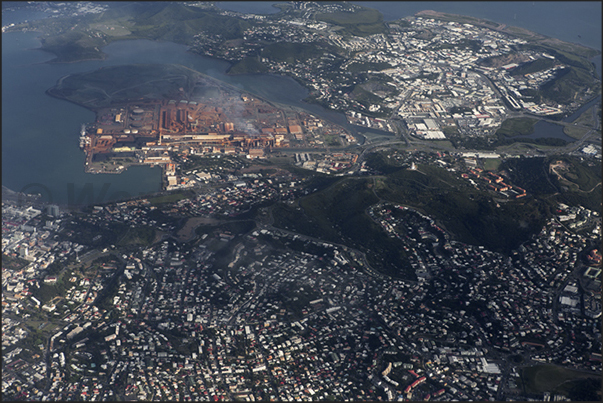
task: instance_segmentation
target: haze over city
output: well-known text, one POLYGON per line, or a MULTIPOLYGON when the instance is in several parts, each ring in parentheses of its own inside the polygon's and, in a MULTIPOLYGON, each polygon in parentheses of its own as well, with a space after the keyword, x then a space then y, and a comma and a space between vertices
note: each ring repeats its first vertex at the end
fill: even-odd
POLYGON ((5 400, 411 400, 600 401, 601 397, 601 30, 599 2, 108 2, 3 2, 3 152, 2 253, 3 350, 2 393, 5 400))

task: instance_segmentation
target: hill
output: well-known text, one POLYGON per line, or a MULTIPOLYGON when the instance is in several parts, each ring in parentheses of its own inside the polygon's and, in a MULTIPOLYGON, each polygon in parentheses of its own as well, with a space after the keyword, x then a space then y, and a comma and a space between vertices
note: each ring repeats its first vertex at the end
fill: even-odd
POLYGON ((368 8, 363 8, 354 12, 342 11, 331 13, 320 13, 315 15, 315 19, 342 27, 345 33, 357 36, 367 36, 386 32, 387 28, 383 22, 383 16, 379 11, 368 8))
POLYGON ((116 40, 129 39, 145 39, 169 41, 182 44, 191 45, 197 35, 201 33, 212 34, 219 31, 223 40, 242 38, 243 32, 253 26, 253 22, 220 14, 212 7, 199 8, 192 5, 170 2, 111 2, 108 10, 98 14, 75 15, 66 17, 37 20, 23 23, 20 28, 42 32, 40 49, 55 54, 56 58, 51 63, 73 62, 84 60, 103 59, 107 56, 101 50, 104 46, 116 40))
POLYGON ((81 105, 88 108, 104 107, 113 104, 125 103, 132 100, 169 98, 175 96, 181 97, 183 93, 190 94, 193 90, 196 82, 203 75, 195 71, 182 66, 170 64, 147 64, 143 65, 130 65, 106 67, 91 72, 75 74, 61 78, 58 83, 47 91, 49 95, 81 105), (178 91, 181 87, 185 91, 178 91))
POLYGON ((341 179, 330 187, 301 199, 298 208, 290 205, 277 205, 273 211, 276 226, 332 242, 341 243, 365 252, 370 263, 375 269, 391 276, 412 279, 414 274, 398 241, 388 237, 386 233, 372 221, 366 212, 368 207, 380 201, 385 201, 410 206, 432 217, 458 241, 475 245, 481 245, 496 252, 509 253, 536 233, 540 231, 555 204, 554 200, 548 202, 543 198, 530 197, 516 200, 497 201, 488 193, 477 190, 464 181, 442 168, 422 165, 415 171, 388 166, 377 155, 369 160, 371 167, 378 165, 382 168, 386 167, 386 175, 370 178, 341 179))
POLYGON ((224 40, 241 38, 244 31, 253 25, 248 21, 221 15, 194 7, 182 4, 167 2, 169 3, 159 3, 153 6, 146 3, 140 14, 134 16, 135 25, 132 30, 134 35, 159 40, 172 41, 178 43, 190 44, 194 36, 200 32, 214 33, 219 32, 224 40))

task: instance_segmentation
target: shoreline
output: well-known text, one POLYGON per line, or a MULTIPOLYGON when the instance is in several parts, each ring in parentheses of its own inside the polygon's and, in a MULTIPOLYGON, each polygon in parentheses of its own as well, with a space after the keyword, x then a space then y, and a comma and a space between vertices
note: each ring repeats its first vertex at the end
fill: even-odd
MULTIPOLYGON (((57 205, 61 211, 70 211, 79 210, 96 205, 101 206, 141 199, 145 199, 164 195, 173 192, 164 189, 142 195, 131 196, 127 198, 100 202, 95 202, 88 204, 70 204, 37 200, 40 196, 32 194, 17 192, 3 185, 2 186, 2 202, 13 202, 19 205, 30 205, 34 207, 43 209, 50 205, 57 205)), ((179 191, 182 189, 175 189, 172 191, 179 191)))
POLYGON ((569 42, 532 31, 522 27, 514 26, 482 18, 474 17, 466 15, 429 10, 423 10, 414 14, 414 17, 431 18, 437 19, 438 17, 460 23, 478 24, 492 30, 516 37, 521 37, 523 34, 532 37, 528 40, 536 42, 553 42, 549 45, 560 44, 564 44, 574 47, 578 47, 597 52, 593 57, 602 54, 603 50, 598 49, 574 42, 569 42), (457 21, 465 19, 471 21, 457 21))

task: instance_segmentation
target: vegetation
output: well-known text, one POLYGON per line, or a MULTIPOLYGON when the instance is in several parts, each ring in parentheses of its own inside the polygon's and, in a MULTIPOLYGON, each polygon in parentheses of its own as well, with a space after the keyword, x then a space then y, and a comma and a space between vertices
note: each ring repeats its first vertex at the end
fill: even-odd
POLYGON ((378 11, 373 9, 364 8, 353 12, 345 12, 323 13, 318 14, 314 17, 318 20, 343 27, 345 31, 349 34, 357 36, 367 36, 386 32, 387 28, 383 22, 383 15, 378 11))
POLYGON ((458 136, 459 134, 458 128, 455 126, 445 126, 441 128, 446 137, 448 138, 452 136, 458 136))
POLYGON ((329 188, 301 199, 298 208, 282 204, 276 205, 273 211, 276 226, 319 238, 329 242, 342 243, 364 251, 372 267, 391 276, 402 278, 414 279, 414 272, 409 265, 404 252, 399 249, 399 244, 396 240, 389 238, 381 228, 371 220, 369 216, 365 213, 365 209, 379 200, 372 191, 372 185, 370 180, 358 179, 351 180, 345 179, 337 182, 329 188))
POLYGON ((558 51, 571 54, 577 58, 589 59, 601 53, 598 50, 575 43, 561 41, 557 39, 544 37, 544 36, 516 27, 508 27, 507 30, 512 32, 510 33, 520 38, 526 39, 529 42, 520 48, 525 49, 534 50, 538 52, 544 52, 553 55, 558 51))
POLYGON ((257 57, 246 57, 229 68, 228 74, 241 74, 260 73, 264 73, 268 72, 268 67, 263 64, 257 57))
POLYGON ((42 331, 37 328, 33 326, 28 325, 27 328, 28 333, 29 333, 22 343, 22 348, 28 349, 32 351, 40 351, 39 345, 46 346, 48 336, 48 332, 45 328, 45 331, 42 331))
POLYGON ((563 156, 549 159, 551 162, 560 161, 564 162, 568 165, 568 170, 557 169, 557 172, 562 175, 562 179, 552 175, 552 182, 563 192, 556 197, 559 201, 569 205, 582 205, 593 210, 600 210, 602 202, 601 183, 601 162, 583 161, 575 157, 563 156))
POLYGON ((509 137, 518 136, 523 136, 528 135, 534 132, 534 126, 538 121, 538 119, 528 118, 513 118, 511 119, 507 119, 502 123, 501 128, 497 130, 496 134, 500 135, 504 135, 509 137))
POLYGON ((563 131, 566 135, 575 139, 579 139, 581 138, 588 133, 591 129, 587 128, 588 127, 578 126, 568 125, 564 127, 563 131))
POLYGON ((546 70, 551 68, 557 64, 557 61, 547 58, 540 58, 533 61, 525 63, 513 69, 510 73, 513 76, 523 75, 537 72, 546 70))
POLYGON ((381 187, 376 188, 377 195, 383 199, 394 202, 413 206, 440 221, 449 232, 463 242, 485 246, 492 250, 507 253, 514 249, 540 229, 546 218, 549 206, 534 200, 513 201, 497 206, 489 194, 472 189, 467 183, 456 178, 446 170, 430 166, 420 166, 418 171, 401 170, 387 176, 381 187))
POLYGON ((588 72, 594 71, 594 67, 593 63, 586 58, 575 53, 573 48, 571 52, 558 49, 550 48, 549 50, 552 56, 557 60, 564 64, 582 69, 588 72))
POLYGON ((366 160, 367 164, 372 168, 383 174, 390 174, 401 170, 402 169, 406 169, 399 166, 394 165, 388 161, 383 153, 371 153, 367 155, 366 160))
POLYGON ((568 125, 564 127, 564 133, 573 138, 581 139, 589 130, 593 129, 596 124, 596 120, 594 118, 593 107, 584 112, 574 121, 572 125, 568 125))
POLYGON ((540 195, 545 194, 549 194, 558 192, 557 187, 553 184, 552 179, 548 173, 548 158, 515 158, 508 159, 501 164, 500 169, 507 172, 511 182, 524 189, 530 193, 540 195))
POLYGON ((521 95, 524 97, 525 101, 533 102, 537 104, 541 104, 542 102, 542 97, 539 90, 530 88, 525 88, 527 89, 520 90, 521 95))
POLYGON ((522 368, 521 367, 520 372, 524 387, 526 393, 539 393, 555 391, 564 383, 578 380, 571 388, 573 396, 598 396, 598 399, 584 399, 587 400, 599 401, 601 394, 601 380, 597 377, 595 383, 587 380, 595 377, 593 375, 549 364, 545 364, 522 368), (588 386, 586 390, 578 391, 577 385, 588 386), (598 391, 596 386, 599 387, 598 391))
POLYGON ((227 232, 233 234, 245 234, 251 231, 255 228, 255 222, 251 220, 234 220, 236 221, 224 222, 217 225, 199 225, 195 230, 196 234, 199 235, 209 234, 213 233, 218 234, 223 232, 227 232))
POLYGON ((155 229, 152 227, 144 226, 142 227, 129 228, 122 238, 119 242, 119 245, 135 245, 146 246, 152 243, 155 237, 155 229))
POLYGON ((124 271, 124 265, 116 270, 112 275, 105 283, 102 290, 99 291, 95 300, 94 305, 100 309, 103 309, 109 312, 113 310, 114 306, 112 300, 117 294, 119 287, 119 278, 124 271))
POLYGON ((482 44, 479 40, 475 40, 464 38, 457 43, 451 44, 453 43, 440 43, 429 48, 435 51, 445 49, 456 49, 463 50, 468 49, 474 52, 478 52, 482 49, 482 44))
POLYGON ((32 295, 42 303, 40 304, 45 304, 56 296, 61 295, 65 291, 64 287, 60 287, 58 284, 52 285, 41 283, 39 288, 31 288, 32 295))
MULTIPOLYGON (((566 182, 570 182, 573 186, 574 190, 589 192, 601 182, 600 174, 601 166, 601 162, 592 162, 582 161, 576 157, 562 156, 556 156, 542 160, 544 167, 542 168, 548 168, 548 164, 560 161, 568 165, 568 170, 556 170, 565 178, 566 182)), ((556 176, 551 174, 550 177, 556 180, 556 176)))
POLYGON ((9 255, 3 253, 2 256, 2 268, 5 269, 18 271, 22 269, 28 265, 29 263, 28 261, 23 259, 19 257, 15 257, 7 256, 9 255))
POLYGON ((602 196, 600 188, 601 182, 600 174, 601 170, 601 162, 580 161, 578 157, 560 156, 554 156, 547 158, 529 158, 509 159, 502 163, 499 169, 508 172, 511 182, 525 189, 530 193, 534 194, 541 203, 563 203, 576 206, 580 205, 593 210, 599 210, 602 202, 602 196), (564 161, 569 167, 569 171, 558 170, 559 173, 563 173, 565 179, 560 180, 553 174, 549 172, 549 164, 556 161, 564 161), (549 196, 555 194, 553 198, 549 196))
POLYGON ((566 104, 575 100, 577 95, 585 89, 588 88, 593 88, 594 82, 592 75, 583 69, 577 68, 572 66, 558 71, 555 77, 541 86, 540 91, 543 96, 559 104, 566 104))
MULTIPOLYGON (((417 171, 410 171, 402 167, 390 165, 380 152, 368 155, 367 164, 385 175, 372 180, 354 179, 340 179, 330 187, 301 199, 298 207, 280 204, 275 206, 273 212, 276 226, 333 242, 342 243, 366 252, 371 265, 379 271, 395 276, 410 278, 414 276, 398 243, 389 237, 365 213, 366 208, 380 200, 409 205, 435 218, 454 236, 462 242, 485 246, 492 250, 508 253, 541 229, 555 202, 532 198, 510 201, 497 205, 487 193, 476 190, 444 169, 431 166, 420 166, 417 171)), ((549 183, 540 176, 521 178, 526 189, 534 189, 536 184, 549 183)), ((556 190, 552 184, 542 192, 552 193, 556 190)))
MULTIPOLYGON (((384 84, 389 81, 383 76, 372 76, 369 80, 361 84, 355 85, 349 95, 367 108, 373 104, 381 104, 382 98, 397 94, 397 90, 394 87, 384 84)), ((372 112, 366 111, 364 113, 369 115, 382 116, 383 114, 387 115, 387 112, 383 111, 372 112)))
POLYGON ((322 45, 318 46, 313 43, 298 43, 280 42, 271 44, 265 47, 261 54, 261 57, 270 59, 275 62, 285 62, 289 64, 294 64, 298 61, 305 61, 318 58, 328 52, 336 52, 336 49, 329 45, 328 46, 322 45))
POLYGON ((65 231, 60 235, 68 240, 75 241, 80 244, 95 247, 101 247, 115 244, 124 234, 128 227, 126 224, 116 222, 112 222, 107 225, 102 226, 79 220, 65 224, 65 231))
POLYGON ((106 11, 97 15, 89 15, 34 21, 23 24, 25 28, 44 32, 41 49, 53 53, 58 57, 51 62, 69 62, 92 59, 102 59, 106 56, 100 49, 112 41, 122 39, 148 39, 169 41, 189 45, 199 33, 212 33, 219 32, 224 40, 243 38, 243 32, 254 25, 251 21, 218 14, 210 10, 203 10, 197 7, 169 2, 148 3, 144 2, 127 2, 113 5, 106 11), (107 30, 106 27, 113 27, 113 30, 107 30))
MULTIPOLYGON (((549 137, 545 138, 532 138, 520 136, 508 137, 506 135, 497 133, 495 136, 481 137, 465 137, 451 130, 450 133, 445 133, 448 139, 451 141, 455 148, 463 147, 469 149, 494 150, 500 147, 508 146, 517 143, 533 144, 540 146, 545 146, 560 147, 568 144, 567 140, 549 137)), ((527 146, 530 148, 535 148, 537 147, 527 146)))
POLYGON ((600 378, 591 377, 593 378, 577 379, 566 384, 560 386, 558 390, 568 389, 567 395, 570 401, 602 401, 602 382, 600 378))
POLYGON ((252 23, 246 20, 221 15, 182 4, 169 3, 157 3, 152 7, 146 3, 135 7, 134 16, 135 25, 132 29, 133 35, 159 40, 172 41, 178 43, 189 44, 193 37, 200 32, 214 33, 218 31, 225 40, 243 38, 243 32, 251 27, 252 23))
POLYGON ((487 171, 496 171, 499 167, 502 161, 498 158, 489 158, 484 160, 484 169, 487 171))
POLYGON ((366 90, 360 85, 355 85, 353 91, 350 93, 351 97, 367 108, 373 104, 378 104, 381 102, 381 98, 371 92, 366 90))
POLYGON ((49 36, 41 38, 41 49, 52 53, 58 56, 51 62, 56 63, 71 62, 85 60, 100 60, 104 59, 104 54, 98 49, 105 44, 101 39, 90 36, 80 31, 69 31, 57 36, 49 36))

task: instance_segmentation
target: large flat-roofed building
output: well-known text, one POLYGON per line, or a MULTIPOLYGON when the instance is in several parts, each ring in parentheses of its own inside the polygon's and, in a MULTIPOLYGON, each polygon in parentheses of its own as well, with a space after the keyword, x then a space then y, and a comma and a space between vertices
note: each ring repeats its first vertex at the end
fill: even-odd
POLYGON ((439 127, 436 121, 432 119, 424 119, 424 122, 428 129, 431 130, 435 130, 439 129, 439 127))
POLYGON ((252 158, 263 158, 264 156, 264 150, 259 148, 253 148, 249 150, 249 157, 252 158))

